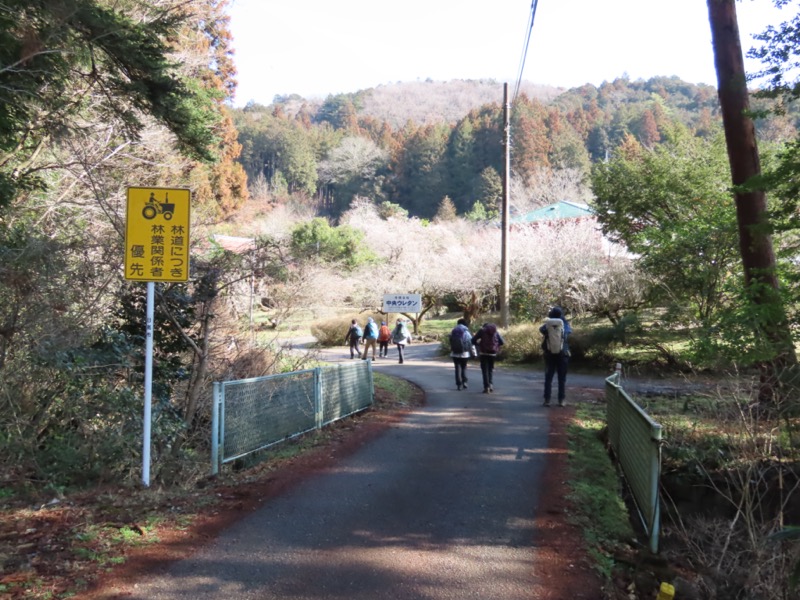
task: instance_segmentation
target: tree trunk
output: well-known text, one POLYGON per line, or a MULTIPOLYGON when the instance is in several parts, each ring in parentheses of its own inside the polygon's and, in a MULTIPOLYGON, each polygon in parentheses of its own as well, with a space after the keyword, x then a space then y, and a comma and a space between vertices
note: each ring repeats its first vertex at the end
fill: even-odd
POLYGON ((472 324, 483 311, 483 298, 478 298, 477 293, 473 291, 468 299, 459 303, 463 311, 463 315, 469 328, 472 324))
POLYGON ((437 305, 438 297, 434 295, 430 295, 422 294, 422 311, 416 314, 404 313, 400 313, 410 319, 413 325, 413 332, 415 335, 419 335, 422 323, 427 312, 428 312, 437 305))
POLYGON ((739 187, 761 172, 754 124, 749 112, 749 97, 736 13, 735 0, 707 0, 717 75, 719 96, 733 185, 739 234, 739 242, 745 278, 745 286, 752 291, 751 298, 756 307, 762 309, 763 331, 755 333, 766 335, 772 349, 771 355, 762 366, 762 386, 759 394, 760 400, 772 400, 774 379, 779 368, 797 361, 784 308, 778 292, 779 284, 776 274, 776 262, 767 215, 767 205, 765 191, 744 191, 739 187))

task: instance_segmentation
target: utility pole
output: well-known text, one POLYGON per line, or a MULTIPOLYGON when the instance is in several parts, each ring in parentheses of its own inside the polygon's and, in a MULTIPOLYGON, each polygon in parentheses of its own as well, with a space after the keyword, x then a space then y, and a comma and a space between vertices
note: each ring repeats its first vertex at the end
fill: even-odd
MULTIPOLYGON (((746 287, 754 291, 753 303, 761 307, 770 306, 772 310, 763 312, 763 331, 773 346, 774 358, 762 365, 762 385, 759 395, 760 400, 772 400, 772 386, 779 370, 788 364, 796 364, 797 360, 786 315, 779 292, 779 282, 776 272, 776 260, 769 229, 766 195, 764 191, 737 188, 734 193, 739 235, 739 242, 746 287)), ((761 172, 754 124, 750 114, 747 83, 734 0, 707 0, 718 83, 718 91, 733 186, 741 186, 761 172)))
POLYGON ((500 305, 500 326, 506 329, 509 325, 509 270, 508 265, 509 261, 508 252, 509 210, 510 182, 510 108, 508 88, 508 83, 504 83, 503 137, 504 157, 504 169, 502 181, 503 191, 502 203, 501 274, 500 305))

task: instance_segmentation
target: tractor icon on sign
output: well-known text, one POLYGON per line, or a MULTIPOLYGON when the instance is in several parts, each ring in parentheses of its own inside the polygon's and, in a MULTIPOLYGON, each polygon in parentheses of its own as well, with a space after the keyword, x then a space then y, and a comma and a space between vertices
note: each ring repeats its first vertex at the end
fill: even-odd
POLYGON ((151 193, 142 212, 143 217, 149 220, 154 219, 158 214, 162 214, 165 220, 170 220, 172 219, 175 207, 174 203, 168 203, 168 194, 165 194, 164 202, 160 202, 155 198, 155 194, 151 193))

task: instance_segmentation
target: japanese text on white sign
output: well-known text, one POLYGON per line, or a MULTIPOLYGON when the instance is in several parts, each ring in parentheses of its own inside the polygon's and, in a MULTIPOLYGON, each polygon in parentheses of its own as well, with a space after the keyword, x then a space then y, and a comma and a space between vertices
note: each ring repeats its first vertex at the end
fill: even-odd
POLYGON ((385 294, 383 298, 383 312, 389 313, 391 312, 420 313, 422 309, 421 294, 385 294))

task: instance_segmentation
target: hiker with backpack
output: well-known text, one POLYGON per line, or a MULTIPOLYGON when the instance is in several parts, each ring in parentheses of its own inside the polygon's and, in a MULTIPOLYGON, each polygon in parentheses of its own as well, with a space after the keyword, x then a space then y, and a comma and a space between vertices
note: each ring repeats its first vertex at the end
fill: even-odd
POLYGON ((403 351, 406 344, 411 343, 411 336, 403 319, 398 318, 394 329, 392 332, 391 341, 397 346, 399 357, 399 364, 404 364, 404 356, 403 351))
POLYGON ((374 362, 378 335, 379 333, 377 324, 374 321, 372 317, 369 317, 366 326, 365 326, 362 340, 364 343, 364 348, 362 360, 366 360, 370 348, 372 348, 372 359, 374 362))
POLYGON ((497 329, 496 325, 492 323, 484 323, 480 330, 472 337, 472 344, 476 346, 478 352, 480 363, 483 382, 483 393, 491 393, 494 391, 493 384, 493 375, 495 360, 504 341, 497 329))
POLYGON ((356 319, 352 319, 351 324, 345 336, 345 342, 349 344, 350 354, 350 358, 353 359, 357 356, 360 356, 360 343, 363 333, 361 328, 357 323, 356 319))
POLYGON ((378 335, 379 353, 379 357, 388 357, 388 349, 389 343, 391 339, 391 330, 385 321, 382 321, 379 330, 378 335))
POLYGON ((545 366, 544 399, 543 406, 549 407, 551 401, 553 376, 557 374, 557 401, 559 407, 563 407, 565 403, 565 393, 567 370, 570 356, 568 342, 568 338, 572 331, 570 324, 564 317, 564 313, 561 307, 555 306, 548 312, 548 317, 540 328, 543 337, 542 348, 544 352, 545 366))
POLYGON ((472 335, 467 326, 466 320, 462 318, 458 319, 456 327, 451 332, 449 338, 451 351, 450 356, 452 357, 455 369, 455 379, 458 390, 467 389, 468 380, 467 375, 467 366, 468 360, 471 354, 472 342, 472 335))

